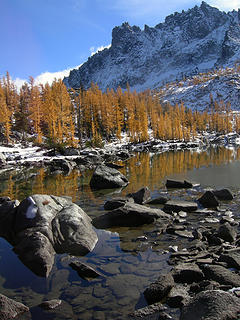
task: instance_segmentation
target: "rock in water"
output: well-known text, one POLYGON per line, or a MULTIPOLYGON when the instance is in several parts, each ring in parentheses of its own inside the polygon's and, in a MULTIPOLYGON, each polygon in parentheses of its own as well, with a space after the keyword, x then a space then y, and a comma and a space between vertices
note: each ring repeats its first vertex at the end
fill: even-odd
POLYGON ((3 320, 11 320, 15 318, 19 315, 21 314, 29 311, 29 308, 21 303, 15 301, 1 294, 0 295, 0 319, 3 320))
POLYGON ((18 254, 20 259, 36 274, 43 277, 48 276, 52 268, 54 261, 54 256, 55 252, 60 253, 68 253, 78 255, 83 255, 93 250, 98 240, 97 236, 91 225, 91 219, 82 209, 72 202, 70 198, 45 195, 34 195, 23 200, 16 209, 16 216, 13 230, 15 235, 13 242, 15 246, 13 250, 18 254))
POLYGON ((219 204, 219 203, 216 198, 213 192, 211 191, 206 191, 198 200, 200 204, 204 207, 209 208, 213 208, 218 206, 219 204))
POLYGON ((81 261, 74 261, 69 264, 72 268, 72 269, 76 270, 80 277, 82 277, 84 279, 93 279, 102 275, 91 267, 85 264, 80 262, 81 261))
POLYGON ((90 181, 90 185, 92 189, 97 189, 95 190, 102 189, 107 189, 118 188, 127 186, 129 182, 128 181, 126 177, 117 170, 104 165, 101 165, 96 168, 90 181))
POLYGON ((170 180, 168 179, 166 182, 166 187, 169 188, 191 188, 193 187, 192 183, 185 181, 187 180, 182 181, 170 180))
POLYGON ((150 192, 149 188, 148 187, 144 187, 137 191, 138 192, 128 194, 127 197, 129 197, 133 198, 135 203, 139 204, 143 204, 147 202, 147 201, 151 199, 150 192))
POLYGON ((239 298, 234 297, 233 295, 227 292, 219 290, 207 290, 209 291, 204 291, 200 293, 195 297, 191 299, 189 303, 185 306, 183 308, 181 313, 180 320, 201 320, 205 319, 210 320, 234 320, 239 319, 240 311, 240 302, 239 298))
POLYGON ((129 202, 125 204, 125 205, 114 210, 106 213, 93 219, 93 225, 97 228, 108 228, 114 226, 140 226, 140 225, 153 223, 156 219, 160 219, 163 224, 168 224, 170 220, 170 216, 159 209, 155 209, 145 206, 129 202))
POLYGON ((220 200, 232 200, 233 198, 233 196, 230 190, 226 189, 219 189, 221 190, 217 190, 213 191, 213 194, 220 200))

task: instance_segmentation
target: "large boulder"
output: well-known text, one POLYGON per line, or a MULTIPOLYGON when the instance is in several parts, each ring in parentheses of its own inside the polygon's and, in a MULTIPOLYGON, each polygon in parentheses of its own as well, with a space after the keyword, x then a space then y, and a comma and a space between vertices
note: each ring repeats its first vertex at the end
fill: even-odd
POLYGON ((240 302, 239 298, 235 297, 231 294, 227 292, 218 290, 207 290, 209 291, 204 291, 200 293, 190 300, 188 304, 182 308, 180 320, 204 320, 202 319, 209 320, 230 320, 239 319, 240 311, 240 302))
POLYGON ((103 214, 93 219, 92 224, 97 228, 107 228, 115 226, 140 226, 140 225, 153 223, 157 219, 161 219, 163 224, 168 224, 170 220, 170 216, 159 209, 156 209, 141 205, 129 202, 128 201, 125 205, 114 210, 103 214))
POLYGON ((15 300, 9 298, 1 294, 0 295, 0 319, 3 320, 11 320, 17 317, 21 314, 29 311, 29 308, 23 304, 15 301, 15 300))
POLYGON ((117 170, 104 165, 99 165, 95 170, 90 181, 90 185, 92 189, 97 189, 95 190, 102 189, 107 189, 118 188, 127 186, 129 182, 128 181, 126 177, 117 170))
POLYGON ((48 276, 52 268, 55 253, 68 253, 76 255, 83 255, 93 250, 98 239, 96 234, 91 225, 91 219, 82 209, 72 202, 70 198, 45 195, 34 195, 24 199, 16 209, 15 218, 15 222, 12 227, 14 235, 12 242, 14 246, 14 250, 19 256, 23 263, 27 265, 33 272, 40 276, 48 276))

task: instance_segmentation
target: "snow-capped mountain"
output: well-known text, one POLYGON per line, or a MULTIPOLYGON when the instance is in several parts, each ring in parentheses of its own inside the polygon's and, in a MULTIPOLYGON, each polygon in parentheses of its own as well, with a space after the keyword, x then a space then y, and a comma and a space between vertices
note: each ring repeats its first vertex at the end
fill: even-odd
POLYGON ((106 90, 108 87, 116 89, 119 86, 126 88, 127 82, 131 88, 140 91, 150 88, 155 88, 161 85, 165 82, 202 72, 218 66, 231 66, 239 59, 240 51, 240 11, 234 11, 227 13, 221 11, 203 2, 201 5, 180 13, 175 13, 166 17, 165 22, 159 24, 154 27, 145 26, 144 31, 136 26, 130 26, 127 22, 113 29, 112 34, 112 42, 110 47, 90 57, 79 69, 75 69, 71 71, 69 76, 64 79, 65 84, 69 87, 77 88, 81 85, 88 89, 92 82, 97 83, 102 90, 106 90))

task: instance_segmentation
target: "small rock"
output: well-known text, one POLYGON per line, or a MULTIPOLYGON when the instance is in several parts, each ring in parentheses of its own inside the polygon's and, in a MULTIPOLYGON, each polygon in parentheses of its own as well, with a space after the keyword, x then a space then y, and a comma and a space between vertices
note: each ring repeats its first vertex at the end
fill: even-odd
POLYGON ((218 206, 219 204, 219 203, 216 198, 213 192, 211 191, 206 191, 198 200, 200 204, 204 207, 209 208, 214 208, 218 206))
POLYGON ((189 283, 198 282, 204 279, 204 275, 202 271, 198 266, 197 264, 191 263, 184 263, 177 265, 173 270, 173 277, 176 283, 189 283))
POLYGON ((52 299, 54 300, 44 301, 39 305, 39 306, 44 309, 47 310, 51 310, 57 308, 62 302, 62 300, 56 299, 52 299))
POLYGON ((239 287, 240 285, 240 277, 239 275, 224 267, 220 265, 205 265, 201 266, 202 269, 206 278, 207 279, 217 281, 219 284, 224 285, 230 285, 233 287, 239 287))
POLYGON ((147 201, 151 199, 150 192, 149 188, 148 187, 144 187, 137 191, 138 192, 128 194, 127 197, 133 198, 135 203, 139 204, 143 204, 147 202, 147 201))
POLYGON ((144 291, 144 296, 148 303, 148 304, 152 304, 160 301, 165 297, 166 297, 169 292, 174 285, 174 280, 171 274, 169 273, 165 275, 162 275, 153 283, 144 291))
POLYGON ((217 190, 213 191, 213 194, 220 200, 232 200, 233 198, 233 196, 230 190, 228 189, 220 189, 222 190, 217 190))
POLYGON ((234 228, 229 225, 231 224, 227 223, 224 223, 226 224, 221 225, 218 231, 218 236, 222 239, 231 243, 235 241, 237 236, 237 234, 234 228))
POLYGON ((81 261, 74 261, 69 264, 72 268, 72 269, 76 270, 80 277, 82 277, 84 279, 91 279, 95 278, 99 276, 101 276, 102 275, 91 267, 85 264, 80 262, 81 261))
POLYGON ((198 206, 197 203, 193 202, 186 201, 170 200, 165 203, 163 210, 164 211, 168 213, 175 212, 185 211, 186 212, 192 212, 196 210, 197 210, 198 206))
POLYGON ((169 188, 192 188, 193 186, 193 184, 189 182, 185 181, 187 180, 182 181, 170 180, 168 179, 166 182, 166 187, 169 188))

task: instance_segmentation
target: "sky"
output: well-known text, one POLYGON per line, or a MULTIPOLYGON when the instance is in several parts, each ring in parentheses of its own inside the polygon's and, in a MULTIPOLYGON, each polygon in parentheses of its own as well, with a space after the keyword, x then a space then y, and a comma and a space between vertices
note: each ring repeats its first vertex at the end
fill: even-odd
MULTIPOLYGON (((89 56, 111 44, 111 32, 114 27, 120 25, 124 22, 144 28, 145 23, 152 27, 163 21, 167 15, 176 12, 180 12, 201 4, 201 0, 120 0, 0 0, 0 24, 1 36, 0 59, 0 76, 5 75, 7 70, 18 85, 24 80, 28 80, 30 76, 43 83, 68 74, 71 68, 78 67, 87 60, 89 56)), ((209 4, 227 12, 240 7, 240 0, 205 0, 209 4)))

